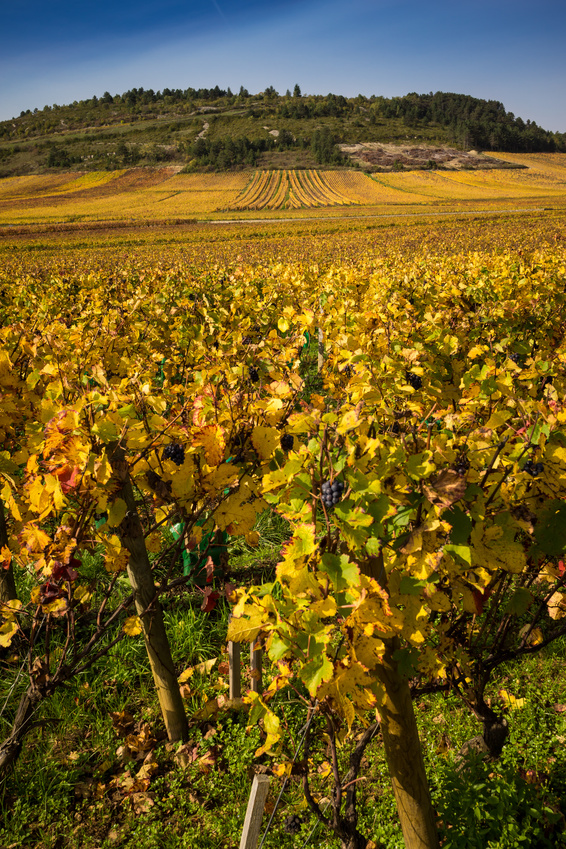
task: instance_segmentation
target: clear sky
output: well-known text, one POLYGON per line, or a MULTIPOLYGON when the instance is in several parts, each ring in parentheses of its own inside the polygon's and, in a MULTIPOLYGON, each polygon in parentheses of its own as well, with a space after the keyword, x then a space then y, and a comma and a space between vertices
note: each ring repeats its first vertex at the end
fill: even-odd
POLYGON ((107 90, 116 95, 134 87, 154 88, 229 87, 236 93, 242 85, 255 94, 272 84, 281 94, 298 83, 303 93, 392 96, 433 91, 457 92, 500 101, 517 116, 535 121, 545 129, 566 132, 566 0, 351 0, 95 0, 4 0, 0 8, 0 120, 15 117, 23 110, 100 96, 107 90))

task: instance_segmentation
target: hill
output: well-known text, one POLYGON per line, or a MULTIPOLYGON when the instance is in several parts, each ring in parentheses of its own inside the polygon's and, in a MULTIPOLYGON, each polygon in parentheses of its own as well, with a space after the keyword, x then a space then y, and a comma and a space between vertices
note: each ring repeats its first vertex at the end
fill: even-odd
POLYGON ((390 99, 379 96, 347 98, 337 94, 302 96, 299 86, 282 96, 271 87, 254 96, 242 87, 238 94, 216 87, 212 89, 132 89, 120 95, 105 95, 62 106, 55 104, 25 111, 11 121, 0 122, 0 173, 1 177, 69 170, 113 170, 142 165, 178 165, 189 171, 220 171, 256 168, 362 167, 365 171, 487 167, 484 158, 458 157, 457 151, 566 152, 566 135, 547 131, 506 111, 502 103, 451 93, 410 94, 390 99), (449 157, 437 151, 454 148, 449 157))

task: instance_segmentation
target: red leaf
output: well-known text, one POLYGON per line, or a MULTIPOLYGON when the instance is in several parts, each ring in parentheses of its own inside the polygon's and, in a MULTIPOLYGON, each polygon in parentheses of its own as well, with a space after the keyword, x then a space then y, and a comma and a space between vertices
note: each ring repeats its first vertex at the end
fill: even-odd
POLYGON ((472 592, 476 609, 477 614, 479 615, 483 612, 485 603, 489 598, 491 594, 491 589, 488 589, 483 592, 479 590, 475 589, 472 592))
POLYGON ((204 598, 201 606, 201 610, 205 612, 210 612, 216 607, 219 597, 219 593, 213 590, 210 587, 205 590, 204 594, 204 598))
POLYGON ((51 468, 51 473, 58 478, 62 490, 65 495, 77 486, 77 478, 80 474, 80 470, 78 466, 73 467, 67 466, 61 466, 58 468, 51 468))
POLYGON ((208 584, 212 582, 214 575, 215 565, 213 560, 211 556, 209 556, 205 565, 204 568, 206 571, 206 583, 208 584))
POLYGON ((44 604, 51 602, 64 595, 64 591, 58 586, 52 582, 48 581, 40 587, 40 595, 41 603, 44 604))
POLYGON ((484 597, 483 593, 476 589, 473 589, 472 593, 476 609, 476 613, 479 615, 483 612, 484 602, 484 597))
MULTIPOLYGON (((51 575, 53 581, 58 581, 62 580, 69 581, 73 581, 77 579, 78 575, 77 571, 70 566, 56 560, 51 575)), ((78 563, 80 561, 74 561, 78 563)))

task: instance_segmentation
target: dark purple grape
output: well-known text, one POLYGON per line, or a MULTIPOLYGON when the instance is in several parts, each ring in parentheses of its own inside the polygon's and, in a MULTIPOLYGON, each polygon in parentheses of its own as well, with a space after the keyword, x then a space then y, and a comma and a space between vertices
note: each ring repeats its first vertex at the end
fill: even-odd
POLYGON ((303 818, 295 814, 293 814, 286 817, 283 825, 283 829, 286 833, 291 834, 297 834, 300 830, 301 826, 303 822, 303 818))
POLYGON ((183 446, 178 443, 171 443, 165 447, 162 453, 162 460, 171 460, 178 466, 183 464, 185 457, 185 451, 183 446))
POLYGON ((328 509, 332 509, 341 500, 344 490, 344 485, 342 481, 335 480, 334 482, 326 481, 321 484, 321 499, 324 505, 328 509))
POLYGON ((286 433, 281 436, 280 444, 283 450, 288 451, 292 450, 294 443, 294 435, 286 433))
POLYGON ((252 383, 257 383, 260 379, 259 373, 256 368, 252 366, 252 367, 249 368, 249 377, 252 383))
POLYGON ((406 372, 406 379, 409 384, 413 389, 418 390, 422 387, 422 378, 418 375, 414 373, 410 372, 406 372))
POLYGON ((523 470, 533 477, 536 477, 544 471, 544 467, 543 463, 539 462, 535 464, 532 460, 527 460, 523 468, 523 470))

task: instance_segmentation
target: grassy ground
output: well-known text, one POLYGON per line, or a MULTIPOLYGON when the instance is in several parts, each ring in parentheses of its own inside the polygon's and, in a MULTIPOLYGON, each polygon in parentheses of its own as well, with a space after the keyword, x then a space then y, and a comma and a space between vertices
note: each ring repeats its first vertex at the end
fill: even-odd
MULTIPOLYGON (((247 713, 222 707, 229 690, 226 648, 227 607, 222 605, 208 615, 201 611, 199 591, 188 589, 165 600, 166 619, 178 672, 193 668, 182 690, 191 727, 189 742, 183 746, 168 747, 141 637, 123 641, 91 671, 44 703, 37 717, 42 721, 28 737, 17 765, 0 789, 0 845, 5 849, 155 849, 205 849, 238 847, 254 770, 273 764, 267 756, 253 757, 262 737, 259 727, 247 728, 247 713)), ((481 729, 453 696, 437 695, 416 699, 416 712, 444 848, 500 849, 566 846, 566 680, 563 673, 564 642, 501 672, 489 690, 494 708, 505 708, 511 728, 510 740, 497 764, 470 760, 462 770, 455 757, 462 744, 481 729)), ((403 845, 379 735, 366 751, 359 791, 360 829, 379 846, 402 849, 403 845)), ((264 844, 265 849, 309 846, 338 847, 337 841, 318 827, 304 806, 299 778, 293 778, 286 787, 264 844), (303 819, 299 832, 289 833, 285 820, 293 813, 303 819)), ((264 514, 261 548, 231 551, 235 578, 250 570, 256 581, 273 577, 273 552, 286 533, 283 526, 264 514)), ((24 687, 19 658, 4 656, 0 681, 1 732, 6 732, 17 692, 24 687)), ((286 697, 278 707, 287 724, 286 746, 279 759, 292 758, 305 720, 304 704, 286 697)), ((328 756, 322 725, 314 753, 315 786, 322 801, 330 788, 324 766, 328 756)), ((282 779, 273 777, 266 811, 273 814, 282 779)), ((244 686, 249 686, 249 673, 244 666, 244 686)), ((340 755, 347 760, 347 744, 340 755)))

